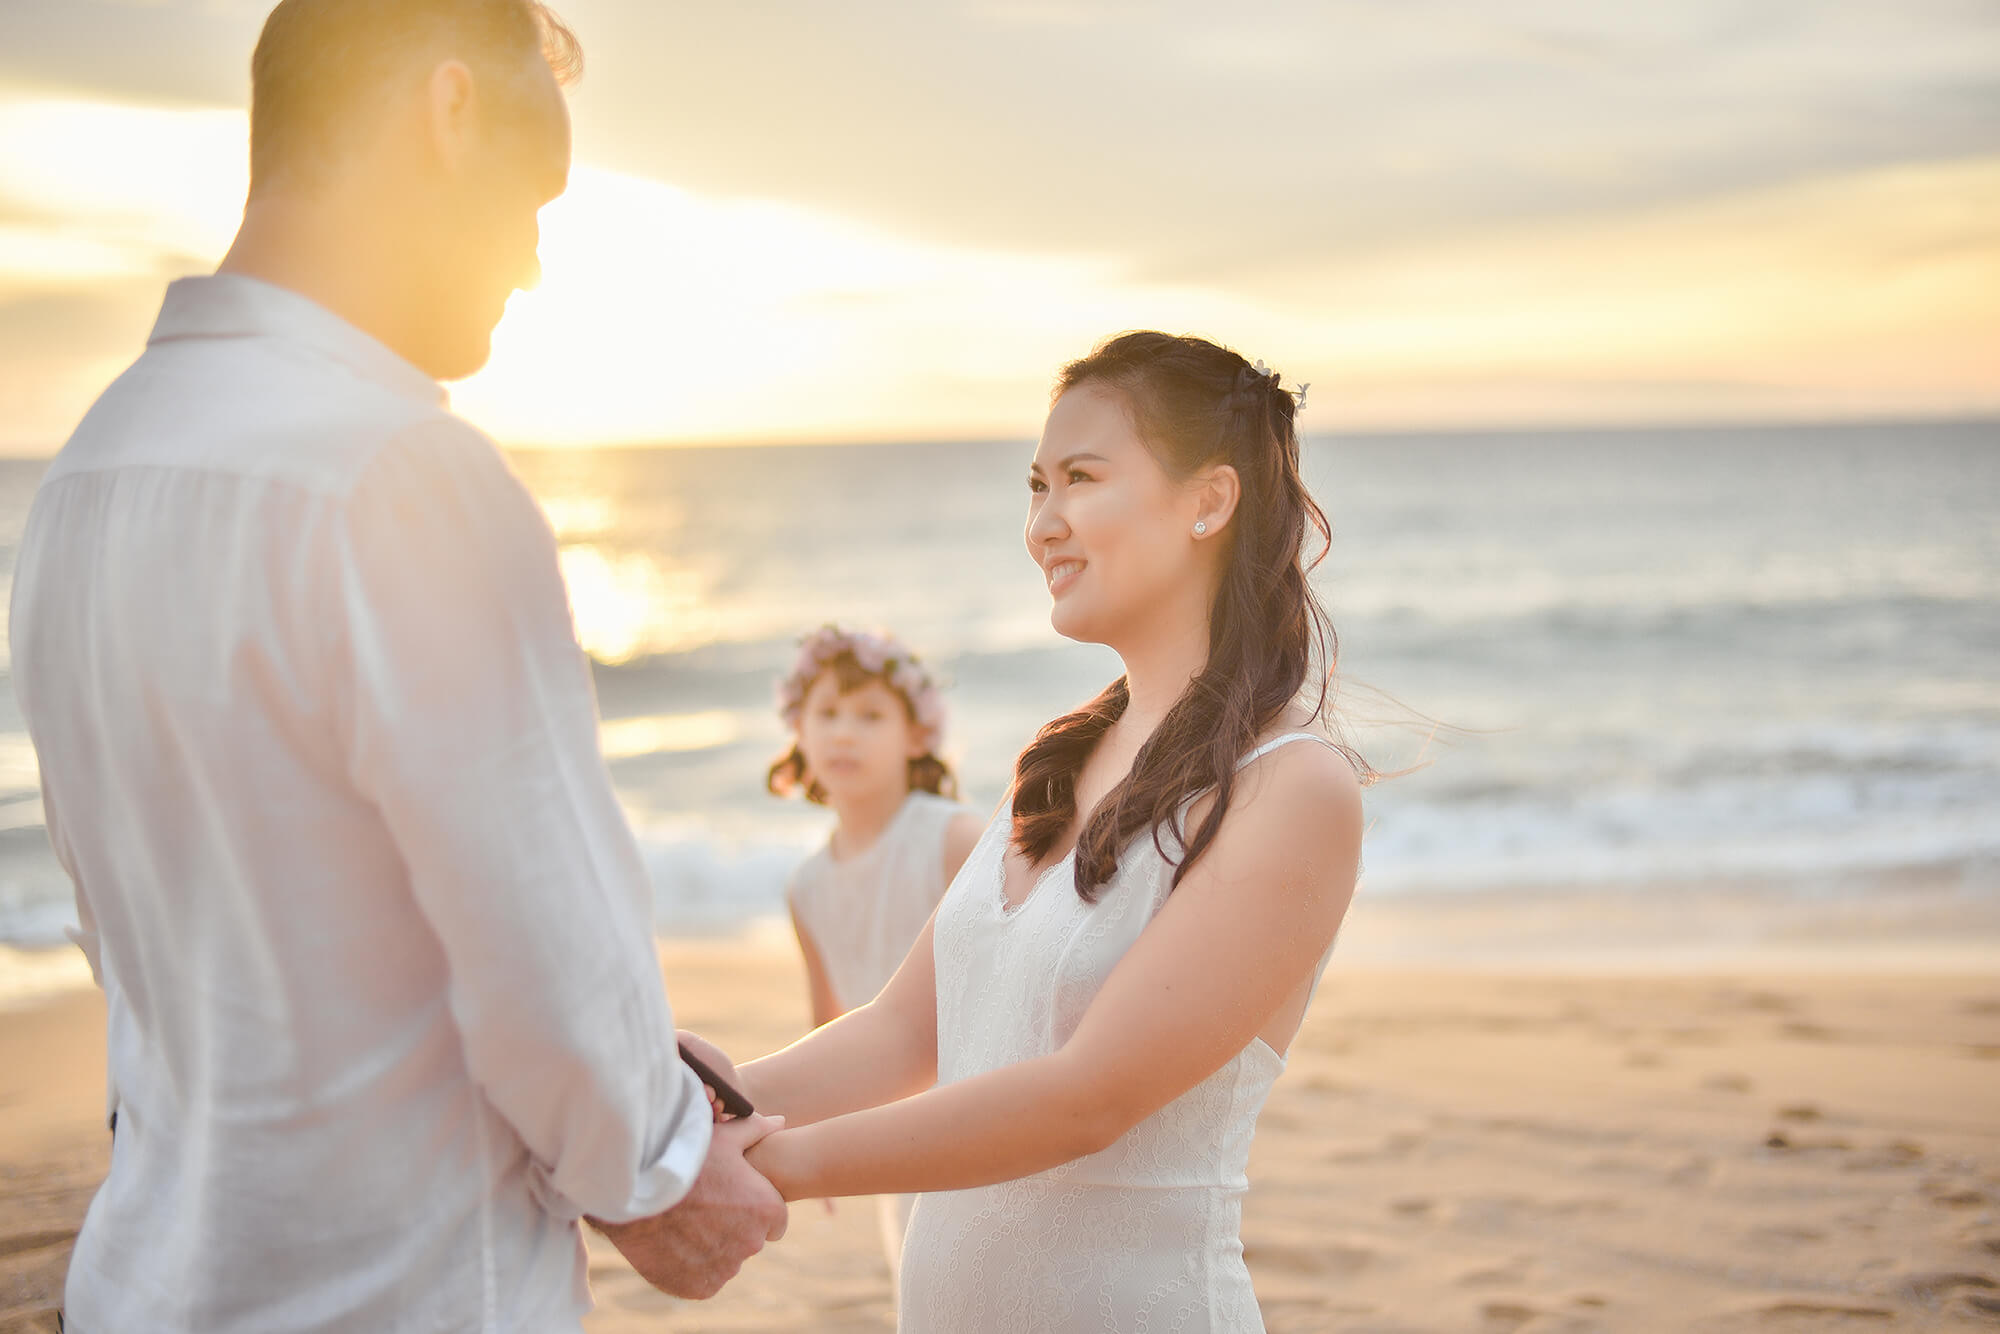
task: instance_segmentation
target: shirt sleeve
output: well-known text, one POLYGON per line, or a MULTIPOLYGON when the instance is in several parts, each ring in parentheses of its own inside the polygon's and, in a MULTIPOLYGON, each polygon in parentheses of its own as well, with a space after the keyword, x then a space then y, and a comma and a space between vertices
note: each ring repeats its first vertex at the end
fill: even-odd
MULTIPOLYGON (((41 784, 44 825, 57 861, 72 882, 78 925, 64 930, 64 934, 85 956, 95 983, 110 997, 113 989, 103 970, 100 934, 84 883, 76 868, 75 858, 57 816, 54 798, 45 780, 41 784)), ((107 1123, 111 1123, 118 1108, 118 1092, 110 1063, 107 1058, 105 1093, 105 1111, 107 1123)))
POLYGON ((538 1195, 554 1213, 626 1221, 669 1209, 692 1187, 709 1147, 711 1112, 697 1077, 680 1060, 653 941, 650 884, 601 757, 591 677, 575 636, 552 535, 541 513, 489 440, 456 419, 441 418, 407 431, 381 451, 346 502, 337 534, 334 661, 340 665, 339 720, 354 786, 380 810, 406 866, 416 904, 439 940, 449 968, 449 1001, 471 1075, 532 1154, 538 1195))

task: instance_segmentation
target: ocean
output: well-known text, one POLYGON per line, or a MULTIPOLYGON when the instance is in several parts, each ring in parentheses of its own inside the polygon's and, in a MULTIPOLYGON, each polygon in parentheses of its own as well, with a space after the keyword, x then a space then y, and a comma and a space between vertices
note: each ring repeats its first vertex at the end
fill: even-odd
MULTIPOLYGON (((1990 422, 1329 437, 1306 442, 1306 474, 1334 523, 1334 546, 1315 576, 1340 635, 1338 708, 1360 750, 1381 770, 1410 770, 1369 791, 1364 893, 1493 895, 1521 889, 1611 895, 1752 886, 1803 897, 1888 895, 1915 879, 1988 900, 2000 894, 2000 424, 1990 422)), ((1119 670, 1111 653, 1060 639, 1048 626, 1046 591, 1021 542, 1029 441, 966 444, 517 452, 512 459, 557 529, 580 637, 593 658, 609 768, 645 850, 662 932, 711 930, 781 913, 783 874, 827 832, 826 812, 765 793, 763 772, 785 741, 770 695, 798 635, 828 620, 893 629, 945 672, 952 715, 948 745, 969 802, 988 810, 1003 796, 1014 755, 1041 723, 1092 694, 1119 670)), ((74 909, 42 830, 35 761, 10 690, 0 692, 0 943, 56 944, 74 909)), ((0 462, 0 579, 10 583, 19 533, 44 463, 0 462)))

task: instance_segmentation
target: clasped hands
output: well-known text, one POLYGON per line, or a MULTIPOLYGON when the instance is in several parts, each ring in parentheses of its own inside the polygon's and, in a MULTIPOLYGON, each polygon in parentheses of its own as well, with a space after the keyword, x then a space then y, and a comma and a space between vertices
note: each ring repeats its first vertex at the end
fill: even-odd
MULTIPOLYGON (((783 1118, 760 1115, 726 1119, 710 1090, 716 1122, 706 1160, 691 1190, 678 1204, 658 1215, 623 1223, 586 1220, 610 1240, 644 1280, 663 1291, 682 1298, 704 1299, 715 1295, 767 1242, 779 1240, 787 1230, 788 1210, 777 1189, 744 1160, 746 1151, 783 1126, 783 1118)), ((697 1036, 683 1031, 678 1036, 723 1078, 736 1082, 735 1067, 721 1051, 697 1036)))

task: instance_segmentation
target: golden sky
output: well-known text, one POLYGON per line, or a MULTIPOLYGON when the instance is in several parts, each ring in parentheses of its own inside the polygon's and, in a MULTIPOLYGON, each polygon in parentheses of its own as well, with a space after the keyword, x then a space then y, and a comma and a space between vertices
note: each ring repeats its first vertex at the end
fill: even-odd
MULTIPOLYGON (((573 94, 579 164, 569 193, 544 213, 544 285, 514 300, 487 370, 453 390, 458 408, 507 443, 905 439, 1032 436, 1055 368, 1106 334, 1138 326, 1204 333, 1314 385, 1310 430, 1995 413, 2000 397, 2000 9, 1958 0, 1693 0, 1667 7, 1548 0, 1297 0, 1240 6, 1182 3, 767 3, 697 6, 651 0, 558 3, 585 43, 586 75, 573 94)), ((141 344, 167 279, 211 268, 229 241, 244 189, 246 66, 265 0, 28 0, 0 57, 0 451, 46 454, 141 344)))

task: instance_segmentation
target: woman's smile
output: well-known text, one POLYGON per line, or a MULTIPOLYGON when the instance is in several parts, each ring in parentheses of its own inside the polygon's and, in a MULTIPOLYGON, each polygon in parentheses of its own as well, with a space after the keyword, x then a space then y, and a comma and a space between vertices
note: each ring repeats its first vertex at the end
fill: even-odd
POLYGON ((1072 586, 1085 567, 1086 562, 1076 557, 1066 557, 1051 562, 1044 567, 1051 597, 1059 598, 1072 586))

